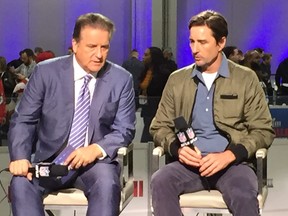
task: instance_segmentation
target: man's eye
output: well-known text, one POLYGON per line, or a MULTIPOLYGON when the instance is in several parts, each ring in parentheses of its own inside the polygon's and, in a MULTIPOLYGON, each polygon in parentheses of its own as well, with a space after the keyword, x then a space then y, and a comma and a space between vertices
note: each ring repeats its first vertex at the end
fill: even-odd
POLYGON ((107 46, 102 46, 101 48, 104 52, 104 50, 108 50, 109 49, 109 45, 105 45, 107 46))

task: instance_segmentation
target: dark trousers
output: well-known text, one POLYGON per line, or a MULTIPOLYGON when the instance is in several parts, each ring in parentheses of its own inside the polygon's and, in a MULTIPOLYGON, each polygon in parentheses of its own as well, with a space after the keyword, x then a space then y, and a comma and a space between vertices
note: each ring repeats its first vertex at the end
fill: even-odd
MULTIPOLYGON (((198 171, 195 169, 188 169, 179 162, 177 161, 166 165, 153 174, 151 183, 152 197, 152 203, 154 212, 154 216, 181 216, 182 214, 179 202, 179 195, 186 193, 199 191, 205 189, 205 185, 199 175, 198 171)), ((235 165, 211 177, 207 178, 211 188, 218 189, 223 195, 223 199, 234 216, 259 216, 259 209, 257 197, 258 191, 257 176, 251 168, 245 165, 235 165)))
MULTIPOLYGON (((83 190, 88 200, 88 205, 87 216, 96 216, 100 215, 111 216, 119 216, 120 195, 121 191, 119 178, 120 168, 118 164, 97 163, 94 165, 83 169, 71 186, 78 188, 83 190)), ((39 186, 39 181, 35 177, 32 182, 29 182, 26 177, 13 177, 11 181, 10 192, 13 216, 45 216, 42 197, 46 193, 51 191, 39 186)))

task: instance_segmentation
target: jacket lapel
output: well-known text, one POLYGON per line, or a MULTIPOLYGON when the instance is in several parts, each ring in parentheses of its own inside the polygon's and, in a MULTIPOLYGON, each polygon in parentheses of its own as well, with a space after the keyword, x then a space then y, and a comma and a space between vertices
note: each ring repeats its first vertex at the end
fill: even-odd
MULTIPOLYGON (((75 96, 74 91, 75 93, 74 80, 74 75, 73 60, 73 56, 70 56, 70 57, 65 60, 67 61, 62 61, 62 69, 60 73, 60 81, 63 88, 62 87, 63 95, 64 96, 62 99, 66 107, 65 112, 63 115, 67 115, 67 123, 69 126, 68 131, 72 130, 71 129, 73 118, 74 112, 75 96)), ((67 136, 67 140, 69 136, 69 134, 68 133, 67 136)))
POLYGON ((97 79, 91 103, 90 114, 88 132, 88 141, 89 145, 94 132, 95 124, 99 124, 99 114, 102 107, 105 101, 107 101, 108 96, 109 92, 109 87, 108 83, 109 79, 109 70, 110 66, 107 62, 106 63, 103 67, 98 73, 96 79, 97 79))

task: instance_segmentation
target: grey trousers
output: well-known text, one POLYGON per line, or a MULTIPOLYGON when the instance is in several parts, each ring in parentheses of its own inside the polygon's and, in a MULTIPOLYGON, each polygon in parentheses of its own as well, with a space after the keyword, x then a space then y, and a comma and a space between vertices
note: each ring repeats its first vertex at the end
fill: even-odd
MULTIPOLYGON (((153 174, 151 182, 152 199, 152 203, 155 216, 181 216, 182 214, 179 202, 179 195, 184 193, 195 192, 200 190, 207 189, 207 182, 201 178, 197 169, 185 166, 178 161, 166 165, 153 174)), ((258 192, 258 186, 257 177, 254 171, 246 165, 239 164, 241 165, 234 165, 212 176, 207 178, 209 185, 212 189, 218 189, 223 194, 223 198, 229 209, 234 216, 259 216, 259 207, 257 198, 258 192)))

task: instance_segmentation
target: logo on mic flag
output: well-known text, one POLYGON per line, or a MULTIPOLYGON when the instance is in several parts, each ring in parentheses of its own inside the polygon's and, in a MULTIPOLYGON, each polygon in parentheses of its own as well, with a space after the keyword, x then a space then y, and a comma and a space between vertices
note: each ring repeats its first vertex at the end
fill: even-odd
POLYGON ((39 169, 39 175, 42 177, 49 177, 50 173, 49 167, 47 166, 40 166, 39 169))
POLYGON ((192 129, 193 128, 188 128, 186 131, 187 134, 190 139, 194 139, 195 135, 192 129))
POLYGON ((176 135, 178 135, 178 138, 181 143, 186 143, 187 141, 187 139, 184 132, 180 132, 176 135))

